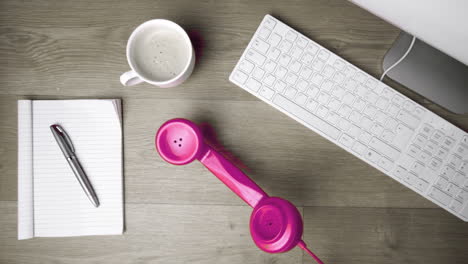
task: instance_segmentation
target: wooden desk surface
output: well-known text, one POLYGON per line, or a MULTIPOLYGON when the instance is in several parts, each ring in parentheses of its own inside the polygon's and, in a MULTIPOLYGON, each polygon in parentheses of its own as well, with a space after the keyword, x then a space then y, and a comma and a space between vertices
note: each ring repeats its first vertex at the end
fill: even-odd
MULTIPOLYGON (((251 210, 197 162, 181 168, 168 165, 157 156, 153 144, 153 135, 162 122, 173 117, 185 117, 201 122, 210 122, 216 130, 220 141, 249 167, 249 175, 270 194, 284 197, 299 206, 305 221, 304 239, 326 263, 468 263, 468 225, 284 115, 229 82, 228 76, 264 15, 270 13, 374 76, 380 76, 382 57, 399 33, 398 29, 344 0, 235 1, 145 0, 136 1, 54 0, 24 1, 2 0, 0 7, 0 263, 312 263, 312 259, 296 249, 282 255, 269 255, 258 250, 250 239, 248 222, 251 210), (124 113, 125 234, 121 236, 37 239, 17 241, 17 131, 16 100, 21 98, 122 98, 124 113), (126 41, 133 28, 151 18, 168 18, 180 24, 193 36, 199 58, 193 75, 186 83, 175 89, 159 89, 145 84, 124 88, 119 82, 119 75, 128 69, 125 54, 126 41)), ((395 88, 464 129, 468 130, 468 116, 455 115, 431 103, 399 85, 388 83, 395 88)))

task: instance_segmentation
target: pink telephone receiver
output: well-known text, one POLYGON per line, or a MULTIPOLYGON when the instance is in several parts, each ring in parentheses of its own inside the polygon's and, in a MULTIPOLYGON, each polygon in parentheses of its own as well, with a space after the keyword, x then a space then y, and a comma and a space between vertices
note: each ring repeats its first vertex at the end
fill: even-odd
POLYGON ((175 165, 182 165, 187 164, 197 159, 242 199, 254 209, 250 219, 250 229, 251 235, 256 245, 265 252, 274 253, 286 252, 297 246, 304 250, 314 258, 318 263, 323 264, 321 260, 307 248, 306 244, 301 240, 303 229, 302 217, 296 207, 288 201, 281 198, 268 196, 261 188, 238 168, 211 147, 205 143, 202 133, 196 124, 186 119, 173 119, 164 123, 159 129, 156 135, 155 142, 157 150, 164 160, 175 165))

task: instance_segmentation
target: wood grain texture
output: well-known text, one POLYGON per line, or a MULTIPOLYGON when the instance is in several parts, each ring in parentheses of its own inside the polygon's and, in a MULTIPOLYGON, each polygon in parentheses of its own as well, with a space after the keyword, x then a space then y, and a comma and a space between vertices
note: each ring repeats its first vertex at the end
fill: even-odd
MULTIPOLYGON (((344 0, 235 1, 143 0, 136 1, 2 0, 0 6, 0 156, 0 263, 241 263, 311 263, 298 249, 284 255, 268 255, 259 251, 251 242, 247 227, 250 210, 199 163, 178 167, 163 162, 155 152, 153 138, 158 127, 169 118, 184 117, 211 124, 219 139, 254 180, 270 194, 283 197, 304 208, 305 239, 327 263, 388 263, 392 262, 429 263, 468 263, 463 251, 468 246, 467 225, 418 195, 229 82, 228 76, 264 15, 268 12, 374 76, 380 76, 383 56, 399 33, 398 29, 344 0), (22 98, 45 99, 96 98, 123 98, 124 130, 124 172, 125 182, 126 232, 123 236, 16 240, 17 159, 16 100, 22 98), (130 87, 121 87, 118 76, 128 69, 125 57, 125 47, 128 36, 137 25, 152 18, 168 18, 180 24, 191 34, 197 54, 196 68, 190 79, 179 87, 171 89, 159 89, 146 84, 130 87)), ((468 130, 468 115, 454 115, 388 79, 388 84, 463 129, 468 130)))

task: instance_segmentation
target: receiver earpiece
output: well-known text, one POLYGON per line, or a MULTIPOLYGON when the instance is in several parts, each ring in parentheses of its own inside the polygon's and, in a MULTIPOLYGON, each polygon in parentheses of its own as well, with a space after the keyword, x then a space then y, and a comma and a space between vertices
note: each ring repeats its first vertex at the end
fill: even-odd
POLYGON ((318 263, 323 264, 323 262, 309 250, 301 239, 303 231, 303 224, 301 216, 296 207, 288 201, 277 197, 270 197, 252 180, 223 156, 206 143, 198 126, 189 120, 179 118, 167 121, 160 127, 156 135, 155 142, 157 151, 164 160, 175 165, 182 165, 187 164, 197 159, 217 177, 241 198, 254 209, 250 219, 250 229, 251 235, 256 245, 265 252, 274 253, 286 252, 297 245, 313 257, 318 263))

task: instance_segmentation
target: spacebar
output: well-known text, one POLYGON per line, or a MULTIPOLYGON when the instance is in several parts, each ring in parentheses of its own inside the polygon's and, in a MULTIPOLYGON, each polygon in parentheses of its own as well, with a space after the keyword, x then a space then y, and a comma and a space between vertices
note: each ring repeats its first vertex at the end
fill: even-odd
POLYGON ((326 134, 328 136, 336 140, 340 134, 340 130, 329 124, 324 121, 291 101, 282 96, 278 94, 273 101, 277 105, 282 108, 289 113, 315 128, 326 134))

